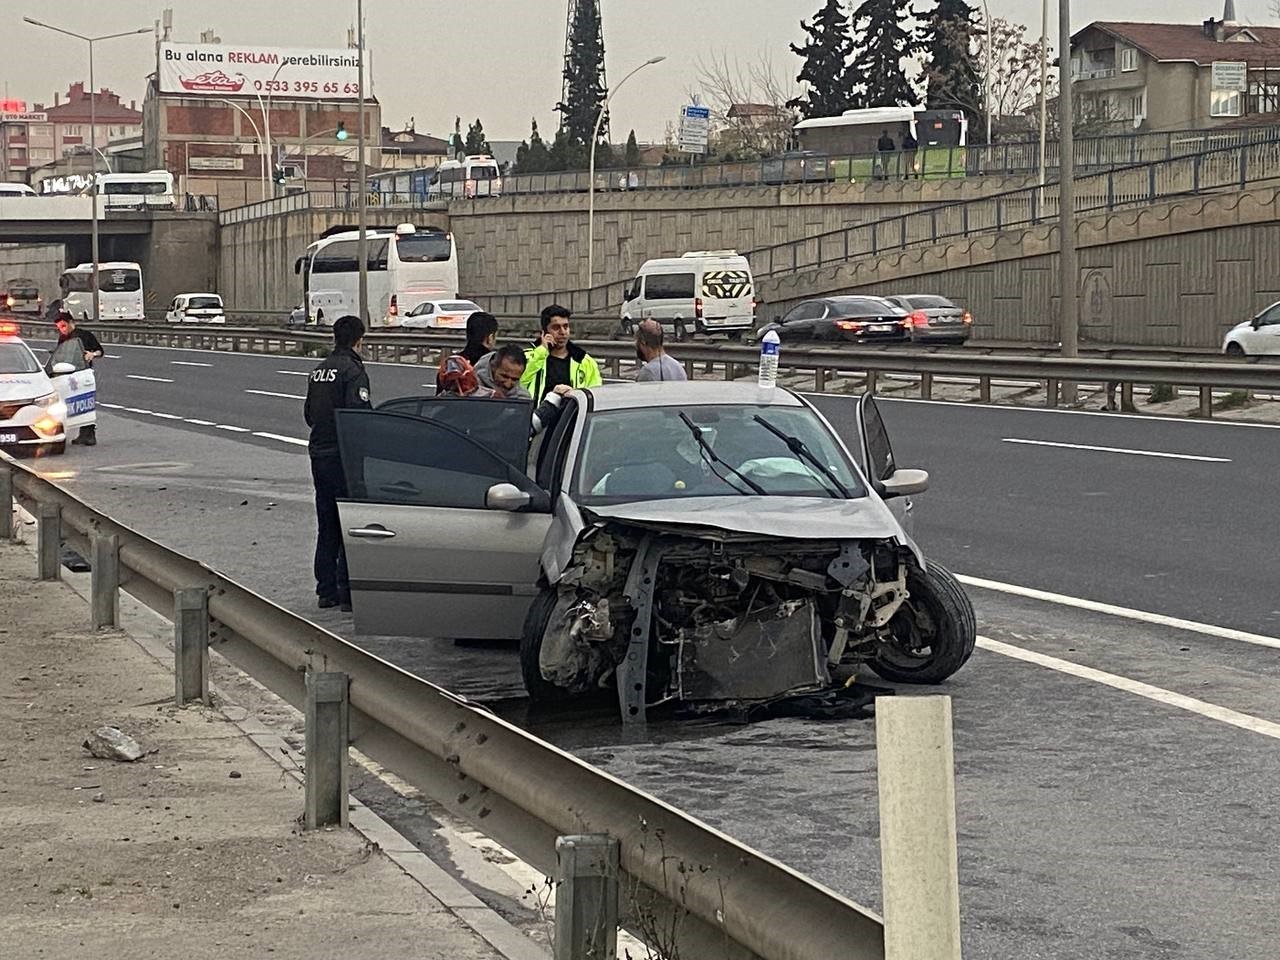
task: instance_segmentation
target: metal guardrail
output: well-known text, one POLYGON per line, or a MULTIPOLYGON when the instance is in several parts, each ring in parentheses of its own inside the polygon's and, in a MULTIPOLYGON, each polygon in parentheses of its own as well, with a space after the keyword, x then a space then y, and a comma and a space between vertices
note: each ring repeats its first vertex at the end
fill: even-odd
MULTIPOLYGON (((306 191, 219 211, 219 225, 223 226, 275 216, 296 211, 319 210, 323 211, 342 210, 356 213, 359 203, 359 190, 330 190, 326 191, 306 191)), ((366 197, 371 219, 376 219, 380 210, 394 210, 398 212, 441 212, 448 210, 448 201, 437 198, 426 198, 411 194, 386 194, 370 191, 366 197)))
MULTIPOLYGON (((920 398, 931 400, 934 376, 976 378, 981 402, 990 402, 993 379, 1038 381, 1046 384, 1046 404, 1057 407, 1062 383, 1117 384, 1127 405, 1132 403, 1134 384, 1162 384, 1197 388, 1199 395, 1198 416, 1211 418, 1214 389, 1280 392, 1280 363, 1202 359, 1121 359, 1093 356, 1071 358, 1022 354, 985 354, 974 348, 949 353, 835 346, 783 347, 780 370, 813 375, 813 391, 824 392, 835 375, 864 374, 868 391, 875 392, 880 374, 918 376, 920 398)), ((99 323, 95 328, 107 342, 235 352, 260 352, 299 356, 322 355, 333 341, 328 331, 274 331, 255 328, 183 327, 99 323)), ((366 359, 375 362, 402 362, 437 365, 443 353, 454 351, 463 341, 457 334, 374 333, 366 337, 363 349, 366 359)), ((755 347, 728 343, 686 342, 671 347, 692 376, 694 364, 703 364, 709 372, 719 367, 726 379, 736 379, 757 365, 759 353, 755 347)), ((633 343, 628 340, 582 340, 578 344, 604 364, 612 376, 619 377, 636 363, 633 343)), ((50 323, 22 320, 23 330, 48 331, 50 323)))
MULTIPOLYGON (((931 179, 1000 175, 1037 175, 1039 168, 1039 142, 1029 141, 963 147, 918 148, 912 155, 904 152, 774 158, 732 163, 624 168, 596 171, 596 191, 675 190, 769 186, 843 181, 931 179)), ((1199 152, 1278 138, 1280 129, 1272 125, 1246 128, 1200 129, 1116 136, 1076 138, 1074 147, 1075 167, 1080 172, 1168 160, 1199 152)), ((509 175, 502 180, 505 195, 587 192, 590 181, 587 170, 509 175)), ((1059 164, 1059 143, 1049 142, 1045 152, 1047 169, 1056 171, 1059 164)))
POLYGON ((85 556, 92 556, 94 539, 116 537, 119 585, 162 616, 174 617, 176 591, 207 589, 211 648, 298 708, 305 706, 307 670, 344 673, 349 679, 350 743, 549 876, 555 874, 557 836, 590 833, 607 834, 621 843, 620 922, 634 931, 661 929, 680 956, 732 960, 881 960, 884 955, 884 925, 874 913, 657 799, 527 733, 465 699, 406 672, 252 592, 218 571, 160 544, 86 505, 66 490, 17 462, 0 458, 0 470, 11 473, 14 496, 35 516, 56 506, 63 539, 85 556))
MULTIPOLYGON (((855 258, 1056 221, 1059 212, 1056 182, 923 209, 743 252, 757 280, 844 263, 855 258)), ((1075 211, 1081 215, 1148 205, 1163 200, 1280 181, 1280 128, 1265 128, 1269 139, 1152 163, 1119 168, 1075 178, 1075 211)), ((572 290, 476 295, 495 312, 526 313, 539 303, 557 301, 575 311, 596 312, 619 308, 633 275, 615 281, 572 290)))

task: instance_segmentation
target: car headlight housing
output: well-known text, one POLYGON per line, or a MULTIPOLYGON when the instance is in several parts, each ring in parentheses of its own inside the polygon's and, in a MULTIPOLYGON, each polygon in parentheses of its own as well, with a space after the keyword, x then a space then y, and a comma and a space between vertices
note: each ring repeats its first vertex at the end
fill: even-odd
POLYGON ((59 396, 55 391, 31 401, 32 405, 47 409, 53 407, 59 400, 59 396))

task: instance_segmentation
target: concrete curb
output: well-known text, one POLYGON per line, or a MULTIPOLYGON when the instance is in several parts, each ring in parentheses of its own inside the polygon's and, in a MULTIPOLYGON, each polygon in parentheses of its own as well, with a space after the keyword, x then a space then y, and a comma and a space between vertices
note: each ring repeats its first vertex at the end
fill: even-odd
MULTIPOLYGON (((354 797, 350 797, 349 825, 463 924, 507 960, 550 960, 550 954, 476 896, 379 815, 354 797)), ((289 776, 301 785, 304 779, 304 757, 282 737, 230 697, 216 684, 210 681, 209 690, 217 698, 210 709, 221 715, 289 776), (247 715, 239 720, 227 713, 226 706, 237 707, 247 715)), ((171 622, 121 589, 119 631, 139 645, 141 649, 172 672, 173 652, 170 641, 158 625, 171 622)), ((61 580, 88 604, 90 575, 71 573, 60 567, 61 580)), ((30 542, 14 540, 21 547, 35 559, 35 550, 30 542)), ((18 507, 18 518, 34 521, 23 509, 18 507)))

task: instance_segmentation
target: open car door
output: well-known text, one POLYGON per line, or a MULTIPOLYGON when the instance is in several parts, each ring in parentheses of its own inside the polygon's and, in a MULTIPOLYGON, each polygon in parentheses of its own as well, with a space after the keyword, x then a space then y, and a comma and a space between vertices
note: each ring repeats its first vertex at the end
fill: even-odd
POLYGON ((68 430, 96 424, 96 380, 94 372, 85 359, 83 342, 77 337, 73 337, 57 345, 51 352, 47 367, 47 372, 60 398, 65 403, 67 410, 64 427, 68 430), (74 368, 73 372, 57 373, 53 370, 61 364, 67 364, 74 368))
POLYGON ((340 410, 335 417, 349 496, 338 503, 350 580, 356 631, 363 634, 465 638, 518 638, 536 587, 543 544, 551 524, 550 497, 525 475, 531 408, 529 402, 448 398, 394 400, 375 410, 340 410))

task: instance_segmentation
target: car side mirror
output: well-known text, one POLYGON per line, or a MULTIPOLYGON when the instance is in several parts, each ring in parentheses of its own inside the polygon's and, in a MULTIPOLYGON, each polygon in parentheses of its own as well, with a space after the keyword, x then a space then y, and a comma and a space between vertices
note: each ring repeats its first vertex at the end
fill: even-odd
POLYGON ((886 499, 911 495, 925 492, 929 485, 929 476, 926 470, 899 468, 887 478, 881 481, 882 497, 886 499))
POLYGON ((521 490, 513 483, 499 483, 490 487, 486 492, 485 504, 487 509, 514 512, 522 510, 529 510, 535 512, 549 512, 551 505, 550 495, 540 489, 529 491, 521 490))
POLYGON ((1260 317, 1256 317, 1251 321, 1251 325, 1254 330, 1258 330, 1262 325, 1262 321, 1260 317))
POLYGON ((76 373, 76 368, 74 364, 66 362, 59 362, 52 365, 52 371, 54 375, 66 375, 76 373))

